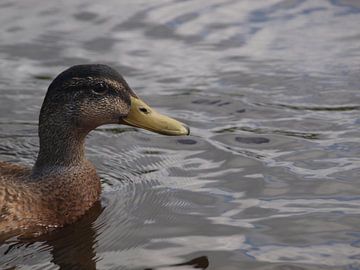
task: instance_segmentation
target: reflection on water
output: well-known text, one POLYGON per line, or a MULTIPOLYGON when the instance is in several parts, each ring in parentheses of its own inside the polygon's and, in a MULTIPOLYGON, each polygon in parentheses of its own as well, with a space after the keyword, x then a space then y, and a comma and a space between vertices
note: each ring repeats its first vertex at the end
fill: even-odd
POLYGON ((360 164, 359 136, 360 132, 360 66, 360 6, 357 0, 280 0, 258 1, 245 0, 153 1, 64 1, 59 5, 49 1, 34 0, 30 1, 6 1, 0 4, 1 40, 0 49, 0 159, 32 165, 38 150, 37 117, 45 91, 52 78, 68 66, 81 63, 105 63, 117 68, 144 99, 159 110, 189 124, 193 136, 185 138, 170 138, 121 126, 104 126, 91 133, 87 141, 87 155, 95 164, 101 176, 103 189, 102 200, 78 223, 35 239, 9 239, 0 246, 0 269, 293 269, 356 269, 360 268, 359 227, 360 185, 358 179, 360 164))

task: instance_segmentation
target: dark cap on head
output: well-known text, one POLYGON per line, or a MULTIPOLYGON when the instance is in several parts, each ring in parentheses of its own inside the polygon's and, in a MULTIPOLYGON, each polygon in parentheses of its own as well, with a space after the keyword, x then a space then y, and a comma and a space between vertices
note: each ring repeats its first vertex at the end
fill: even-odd
POLYGON ((49 90, 52 89, 57 89, 61 88, 66 89, 66 83, 70 81, 75 78, 78 79, 85 79, 89 80, 89 84, 92 80, 103 79, 108 79, 112 80, 117 81, 123 84, 125 88, 135 95, 125 80, 117 71, 110 67, 106 65, 102 64, 85 64, 83 65, 76 65, 69 68, 59 74, 52 82, 49 86, 49 90))

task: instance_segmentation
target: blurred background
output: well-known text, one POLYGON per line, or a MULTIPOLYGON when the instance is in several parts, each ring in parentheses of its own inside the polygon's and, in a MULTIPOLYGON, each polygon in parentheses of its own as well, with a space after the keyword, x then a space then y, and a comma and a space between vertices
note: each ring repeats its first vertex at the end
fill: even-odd
POLYGON ((97 167, 102 179, 103 192, 101 201, 78 223, 35 240, 23 241, 11 239, 0 247, 0 269, 234 269, 360 269, 360 184, 359 180, 360 164, 360 2, 356 0, 232 0, 85 1, 1 0, 0 7, 0 159, 33 165, 38 149, 37 120, 40 107, 48 85, 57 74, 71 65, 89 63, 104 63, 116 68, 141 97, 155 108, 188 124, 192 131, 192 137, 172 138, 120 126, 104 126, 92 132, 87 141, 87 156, 97 167))

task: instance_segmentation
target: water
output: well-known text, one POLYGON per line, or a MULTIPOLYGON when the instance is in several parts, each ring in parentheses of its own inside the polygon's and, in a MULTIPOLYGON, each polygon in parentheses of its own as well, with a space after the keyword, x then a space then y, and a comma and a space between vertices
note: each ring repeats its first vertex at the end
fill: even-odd
POLYGON ((95 163, 102 178, 102 200, 78 223, 35 240, 21 241, 10 239, 0 247, 0 269, 137 269, 295 269, 360 269, 360 183, 358 178, 360 169, 360 90, 360 5, 358 0, 279 0, 257 1, 252 0, 144 1, 44 1, 4 1, 0 3, 0 159, 32 165, 38 149, 37 128, 38 112, 47 87, 53 77, 70 65, 82 63, 106 63, 118 69, 141 97, 154 107, 190 125, 193 136, 183 138, 163 136, 120 126, 105 126, 92 132, 87 141, 87 156, 95 163))

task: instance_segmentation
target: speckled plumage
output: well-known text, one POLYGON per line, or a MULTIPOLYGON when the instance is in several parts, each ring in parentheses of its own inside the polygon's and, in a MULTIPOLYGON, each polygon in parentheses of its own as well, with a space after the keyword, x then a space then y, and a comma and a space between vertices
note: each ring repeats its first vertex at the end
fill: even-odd
POLYGON ((33 168, 8 163, 0 161, 0 234, 14 233, 25 234, 34 232, 39 233, 74 222, 86 212, 99 198, 101 189, 100 181, 95 168, 84 156, 84 143, 86 135, 92 130, 100 125, 118 123, 121 118, 127 115, 130 109, 130 96, 136 96, 122 77, 114 70, 104 65, 80 65, 69 68, 55 78, 50 85, 43 103, 39 119, 39 129, 40 147, 37 159, 33 168))
POLYGON ((162 116, 139 99, 119 73, 106 65, 78 65, 70 68, 58 75, 50 85, 46 94, 39 116, 39 131, 40 147, 37 159, 32 168, 0 162, 0 240, 4 234, 31 235, 45 232, 54 227, 60 227, 73 222, 80 218, 99 198, 101 189, 99 178, 93 165, 85 158, 84 149, 84 144, 86 136, 90 131, 101 125, 108 124, 126 124, 144 128, 159 133, 169 135, 189 135, 189 129, 181 123, 166 116, 162 116))
POLYGON ((99 197, 101 191, 99 178, 93 165, 87 161, 81 166, 62 168, 56 168, 40 177, 33 178, 31 168, 24 167, 3 162, 0 162, 0 232, 4 233, 15 232, 23 233, 40 232, 74 222, 79 217, 85 213, 99 197))

